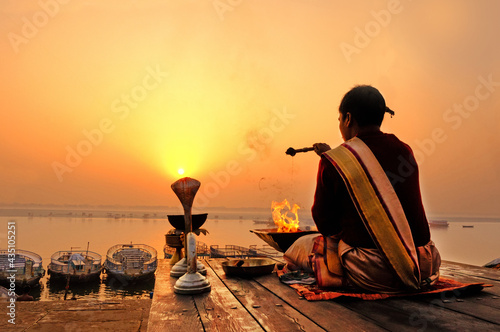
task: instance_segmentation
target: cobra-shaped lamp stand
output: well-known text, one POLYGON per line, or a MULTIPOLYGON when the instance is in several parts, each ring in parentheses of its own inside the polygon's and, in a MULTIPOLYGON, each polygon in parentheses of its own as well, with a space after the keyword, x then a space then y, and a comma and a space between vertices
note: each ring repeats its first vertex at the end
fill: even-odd
POLYGON ((171 186, 172 189, 179 199, 184 209, 185 231, 185 247, 187 268, 187 272, 177 280, 174 286, 174 292, 180 294, 195 294, 210 291, 211 289, 211 285, 207 279, 197 271, 196 246, 196 237, 194 233, 192 233, 192 205, 196 194, 201 184, 198 180, 187 177, 175 181, 171 186))

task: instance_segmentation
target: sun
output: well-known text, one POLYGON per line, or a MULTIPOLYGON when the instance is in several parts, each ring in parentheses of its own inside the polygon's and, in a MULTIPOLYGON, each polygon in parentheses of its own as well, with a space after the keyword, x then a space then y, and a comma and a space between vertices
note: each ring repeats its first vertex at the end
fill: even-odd
POLYGON ((177 172, 178 172, 179 175, 183 175, 185 172, 183 168, 179 168, 177 172))

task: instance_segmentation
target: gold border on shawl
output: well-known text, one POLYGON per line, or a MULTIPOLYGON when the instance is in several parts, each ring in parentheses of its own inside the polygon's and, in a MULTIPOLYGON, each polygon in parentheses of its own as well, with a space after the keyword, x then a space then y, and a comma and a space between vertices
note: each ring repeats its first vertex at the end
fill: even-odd
POLYGON ((408 253, 413 260, 414 264, 418 266, 418 257, 416 249, 409 224, 398 197, 384 170, 383 170, 378 161, 369 148, 363 141, 356 137, 343 144, 350 150, 352 149, 356 152, 355 156, 364 167, 365 172, 369 177, 373 187, 382 197, 378 196, 386 210, 387 214, 394 223, 395 228, 408 253))
POLYGON ((415 276, 415 266, 402 243, 377 195, 372 186, 364 170, 357 159, 348 149, 342 145, 325 153, 334 160, 337 165, 345 176, 352 190, 350 191, 361 209, 358 213, 362 213, 364 221, 368 223, 372 234, 376 237, 379 248, 383 252, 404 284, 418 290, 419 282, 415 276))

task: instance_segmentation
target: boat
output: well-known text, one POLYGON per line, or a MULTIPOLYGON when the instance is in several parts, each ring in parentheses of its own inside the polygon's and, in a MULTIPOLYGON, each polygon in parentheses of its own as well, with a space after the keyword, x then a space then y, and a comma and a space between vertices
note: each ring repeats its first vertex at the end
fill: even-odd
POLYGON ((157 267, 157 251, 153 247, 143 244, 117 244, 109 249, 106 256, 105 269, 107 274, 121 281, 130 282, 147 279, 153 277, 157 267))
POLYGON ((261 225, 274 226, 275 224, 271 216, 266 220, 261 220, 255 219, 253 220, 254 224, 261 225))
POLYGON ((18 295, 6 288, 2 286, 0 286, 0 301, 10 301, 11 296, 12 297, 17 299, 18 295))
POLYGON ((484 265, 484 267, 496 269, 500 270, 500 258, 498 258, 484 265))
POLYGON ((254 257, 258 256, 256 251, 248 248, 235 245, 225 245, 223 248, 218 245, 210 245, 210 258, 243 258, 254 257))
POLYGON ((474 225, 462 225, 463 228, 474 228, 474 225))
POLYGON ((447 227, 449 226, 449 222, 445 220, 428 220, 429 226, 442 227, 447 227))
POLYGON ((14 274, 15 274, 15 283, 18 285, 28 285, 32 287, 38 285, 40 280, 45 274, 42 263, 42 258, 38 254, 24 250, 16 249, 14 253, 9 253, 7 249, 0 250, 0 284, 10 284, 10 279, 7 278, 14 274))
MULTIPOLYGON (((210 255, 210 250, 206 243, 199 241, 196 242, 196 247, 197 257, 209 257, 210 255)), ((175 255, 176 249, 175 247, 172 247, 167 244, 165 244, 163 250, 165 259, 170 259, 175 255)), ((183 252, 182 254, 182 258, 184 256, 183 252)), ((184 249, 183 247, 180 249, 184 249)))
POLYGON ((48 272, 51 281, 66 281, 69 279, 70 283, 81 283, 99 280, 102 269, 101 255, 92 251, 76 250, 71 250, 69 251, 59 251, 54 253, 51 257, 51 262, 48 266, 48 272))

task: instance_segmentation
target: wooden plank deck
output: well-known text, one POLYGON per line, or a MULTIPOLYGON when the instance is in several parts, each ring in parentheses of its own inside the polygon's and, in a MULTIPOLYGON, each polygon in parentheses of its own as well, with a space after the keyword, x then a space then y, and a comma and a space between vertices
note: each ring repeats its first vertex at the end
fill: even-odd
POLYGON ((212 287, 211 292, 197 295, 179 295, 172 292, 176 279, 169 276, 170 266, 167 260, 160 260, 157 272, 155 289, 148 322, 148 331, 329 331, 500 331, 500 271, 451 262, 443 261, 441 271, 443 276, 450 277, 462 282, 482 282, 495 285, 484 289, 479 293, 468 295, 457 292, 441 296, 413 298, 393 298, 375 301, 365 301, 357 299, 340 299, 329 301, 315 301, 311 302, 299 297, 293 289, 279 282, 275 273, 251 279, 228 277, 224 274, 220 264, 224 259, 213 259, 201 260, 207 267, 207 277, 212 287))

